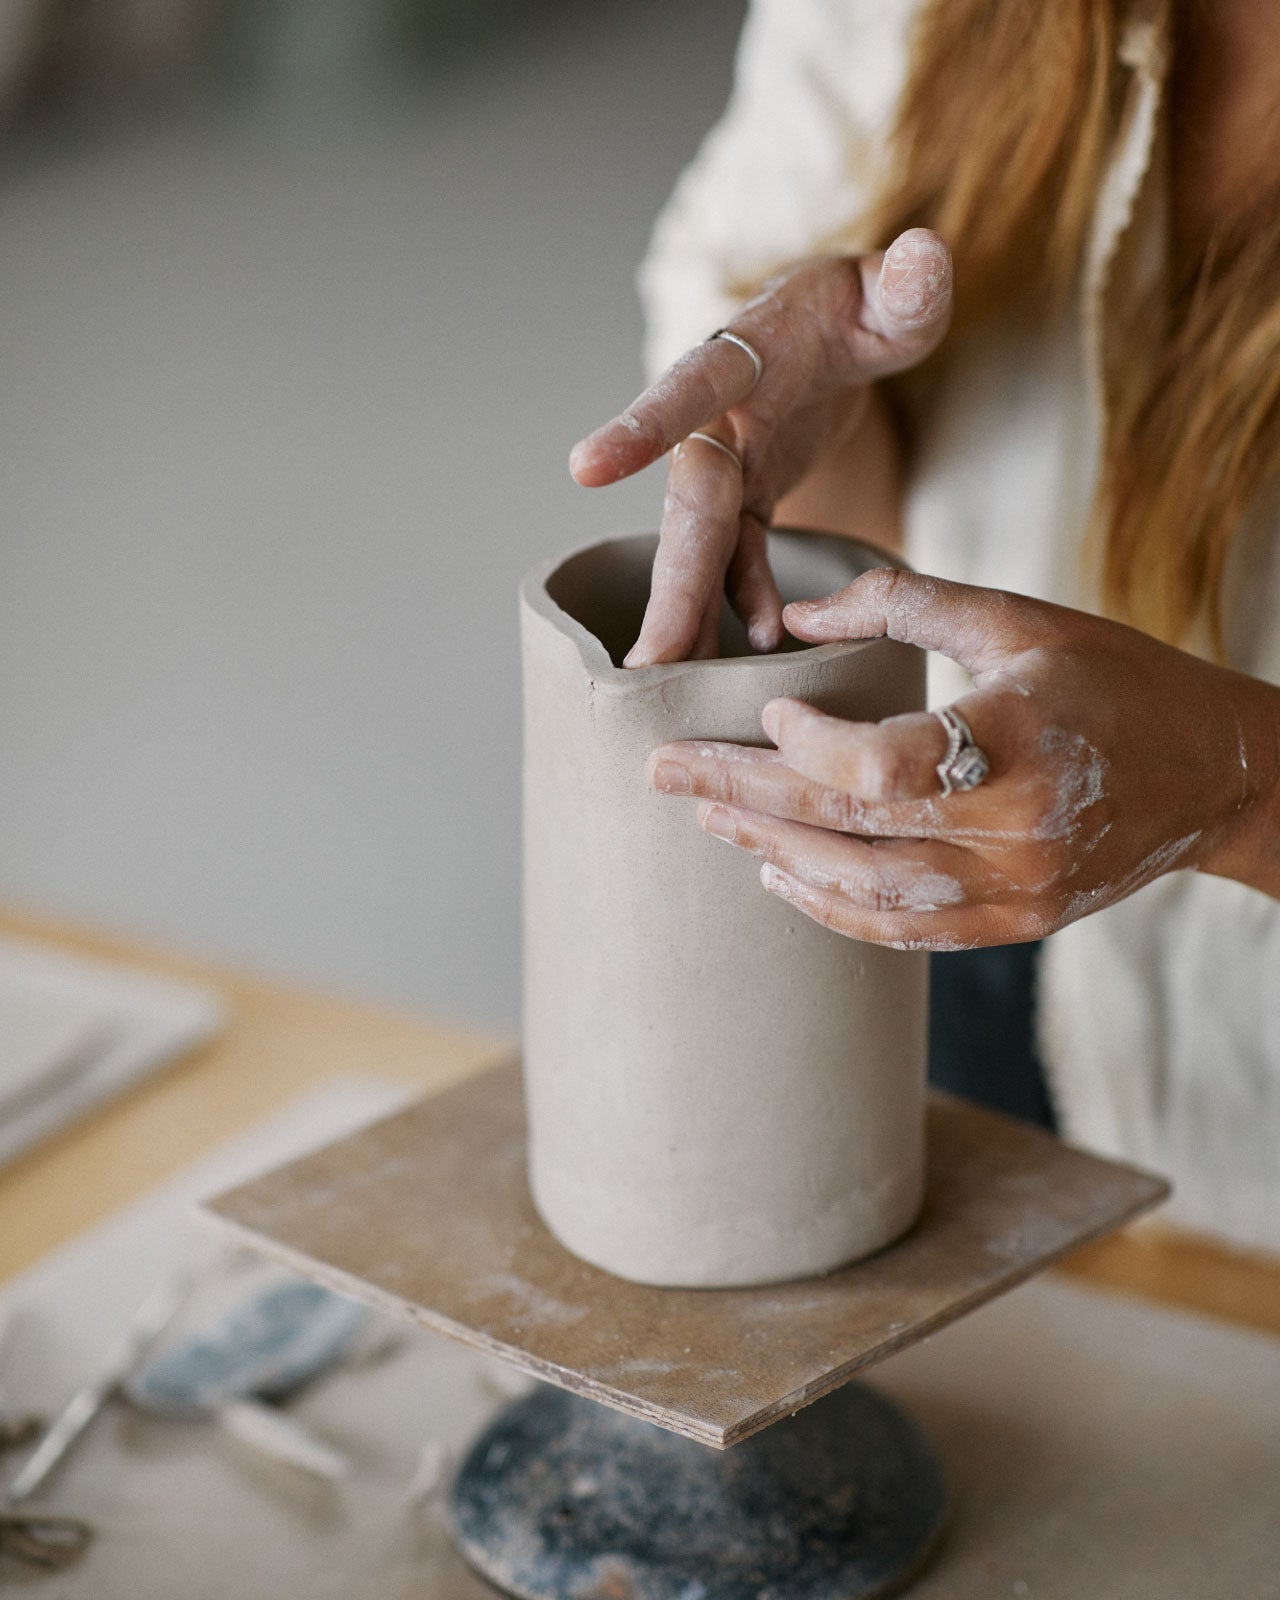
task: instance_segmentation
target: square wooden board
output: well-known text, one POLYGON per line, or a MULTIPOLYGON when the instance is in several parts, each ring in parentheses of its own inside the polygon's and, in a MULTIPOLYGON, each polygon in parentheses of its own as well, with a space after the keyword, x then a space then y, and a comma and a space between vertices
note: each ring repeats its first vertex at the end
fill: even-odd
POLYGON ((300 1160, 213 1199, 207 1209, 246 1242, 311 1278, 500 1358, 531 1374, 717 1448, 726 1448, 838 1387, 854 1374, 922 1339, 1162 1200, 1169 1187, 1152 1175, 1077 1151, 1028 1126, 948 1097, 931 1095, 928 1124, 928 1190, 922 1218, 905 1238, 874 1257, 827 1277, 757 1290, 669 1290, 634 1285, 586 1264, 560 1246, 535 1213, 526 1181, 524 1115, 518 1061, 493 1068, 300 1160))

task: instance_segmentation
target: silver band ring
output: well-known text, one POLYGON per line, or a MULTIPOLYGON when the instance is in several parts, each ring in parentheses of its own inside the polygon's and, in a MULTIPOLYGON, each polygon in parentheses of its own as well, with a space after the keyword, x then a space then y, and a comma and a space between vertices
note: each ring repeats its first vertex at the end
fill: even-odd
POLYGON ((707 343, 717 340, 726 340, 741 349, 750 359, 754 368, 754 375, 752 383, 752 390, 758 384, 764 374, 764 363, 762 357, 748 341, 725 328, 720 328, 708 337, 707 343))
POLYGON ((945 707, 932 713, 941 723, 947 736, 947 751, 936 769, 944 798, 955 792, 966 792, 979 786, 990 773, 989 759, 974 741, 970 728, 962 716, 953 707, 945 707))
POLYGON ((675 453, 678 453, 684 443, 691 439, 699 440, 714 447, 732 460, 741 473, 742 469, 742 461, 738 454, 725 442, 703 431, 696 430, 689 433, 683 441, 675 447, 675 453))

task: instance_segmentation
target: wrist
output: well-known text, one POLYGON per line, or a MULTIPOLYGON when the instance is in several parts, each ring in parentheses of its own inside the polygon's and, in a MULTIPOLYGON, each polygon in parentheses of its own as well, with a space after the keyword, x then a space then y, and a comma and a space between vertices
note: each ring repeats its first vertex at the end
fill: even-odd
POLYGON ((1235 672, 1229 674, 1236 692, 1224 700, 1234 715, 1236 746, 1223 786, 1224 797, 1207 849, 1198 863, 1200 871, 1241 881, 1280 900, 1280 688, 1235 672))

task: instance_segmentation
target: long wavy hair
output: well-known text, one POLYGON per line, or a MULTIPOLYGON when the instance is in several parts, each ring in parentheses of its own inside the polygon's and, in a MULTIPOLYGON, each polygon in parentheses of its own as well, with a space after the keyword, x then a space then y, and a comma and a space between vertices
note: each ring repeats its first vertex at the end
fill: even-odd
MULTIPOLYGON (((1115 137, 1127 70, 1115 61, 1122 0, 934 0, 921 13, 882 192, 856 234, 886 243, 906 226, 930 225, 949 241, 956 261, 956 333, 960 338, 1001 316, 1060 310, 1077 286, 1104 161, 1115 137)), ((1223 656, 1223 590, 1229 552, 1253 503, 1280 473, 1280 193, 1278 188, 1220 229, 1194 260, 1177 263, 1155 304, 1123 331, 1127 347, 1108 363, 1114 382, 1091 538, 1105 609, 1162 638, 1183 643, 1197 630, 1223 656)))

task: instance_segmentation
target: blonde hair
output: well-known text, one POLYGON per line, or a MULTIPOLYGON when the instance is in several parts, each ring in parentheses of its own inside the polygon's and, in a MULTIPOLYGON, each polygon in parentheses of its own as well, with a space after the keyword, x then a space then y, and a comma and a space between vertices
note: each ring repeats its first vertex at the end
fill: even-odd
MULTIPOLYGON (((1000 316, 1060 309, 1078 281, 1105 156, 1115 136, 1125 69, 1115 64, 1119 0, 935 0, 921 14, 893 138, 891 165, 881 195, 856 233, 886 243, 906 226, 932 226, 946 238, 956 258, 956 333, 961 337, 1000 316)), ((1207 628, 1212 650, 1223 655, 1223 585, 1230 548, 1252 503, 1280 470, 1280 206, 1274 193, 1222 232, 1162 293, 1160 305, 1121 332, 1130 347, 1116 353, 1118 374, 1091 533, 1108 611, 1170 641, 1184 642, 1198 624, 1207 628)))

